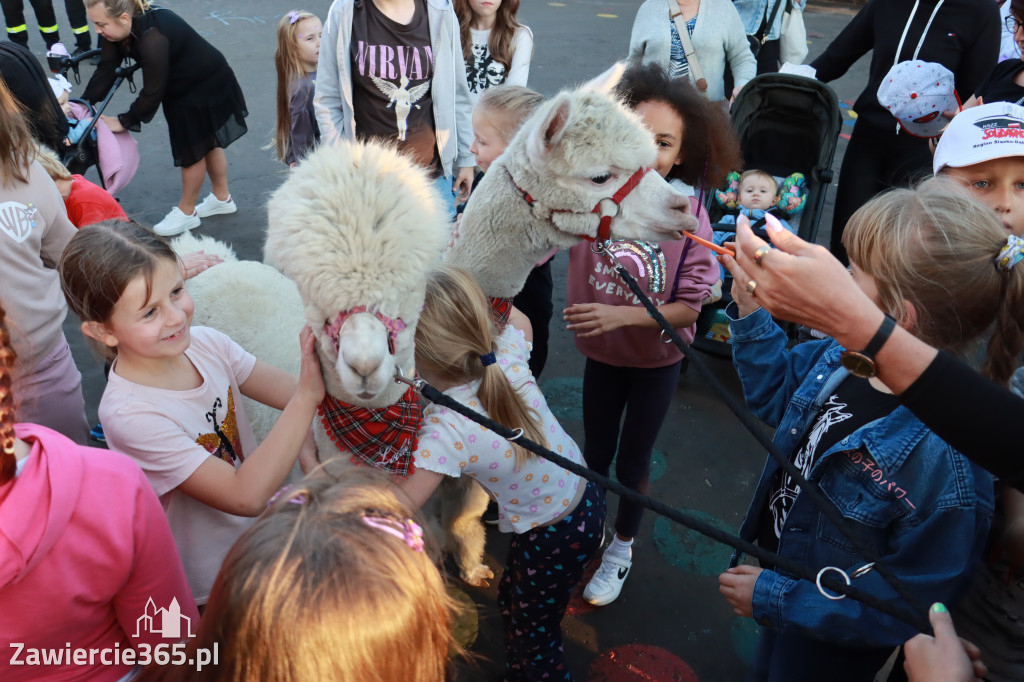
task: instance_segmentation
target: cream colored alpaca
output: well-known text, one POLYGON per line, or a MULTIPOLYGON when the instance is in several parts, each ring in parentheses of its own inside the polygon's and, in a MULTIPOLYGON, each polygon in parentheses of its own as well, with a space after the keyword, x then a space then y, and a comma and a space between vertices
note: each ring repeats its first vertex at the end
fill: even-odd
POLYGON ((696 231, 697 220, 689 214, 689 198, 669 186, 656 171, 642 172, 656 160, 655 140, 636 115, 609 94, 621 74, 622 66, 618 65, 582 89, 562 92, 545 104, 524 123, 503 154, 493 162, 469 200, 453 247, 446 254, 445 261, 472 272, 489 297, 511 298, 521 290, 532 268, 553 249, 570 247, 583 238, 596 238, 602 214, 612 216, 610 227, 612 238, 657 241, 682 238, 682 231, 696 231), (636 174, 640 183, 616 205, 610 198, 636 174))

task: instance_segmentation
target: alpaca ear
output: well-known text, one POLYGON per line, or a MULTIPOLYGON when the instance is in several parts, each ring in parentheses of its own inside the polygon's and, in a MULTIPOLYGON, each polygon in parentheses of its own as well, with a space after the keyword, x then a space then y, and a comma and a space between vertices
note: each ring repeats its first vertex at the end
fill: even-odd
POLYGON ((607 70, 591 80, 582 85, 581 90, 588 92, 595 92, 612 96, 628 64, 624 61, 619 61, 607 70))
POLYGON ((560 95, 553 100, 547 113, 532 132, 527 147, 528 155, 532 163, 537 166, 542 166, 549 160, 552 149, 559 145, 571 114, 571 105, 569 99, 566 95, 560 95))

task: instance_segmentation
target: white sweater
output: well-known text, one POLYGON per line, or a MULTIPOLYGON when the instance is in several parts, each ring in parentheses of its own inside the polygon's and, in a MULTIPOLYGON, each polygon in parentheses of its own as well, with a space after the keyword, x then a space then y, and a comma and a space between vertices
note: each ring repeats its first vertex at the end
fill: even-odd
MULTIPOLYGON (((707 96, 713 101, 727 99, 732 95, 724 93, 724 72, 727 59, 731 67, 736 87, 742 87, 756 75, 756 61, 750 50, 744 26, 731 0, 701 0, 691 40, 708 86, 707 96)), ((640 58, 645 62, 655 62, 668 69, 671 47, 670 17, 666 0, 646 0, 637 12, 632 31, 629 54, 630 58, 640 58)))

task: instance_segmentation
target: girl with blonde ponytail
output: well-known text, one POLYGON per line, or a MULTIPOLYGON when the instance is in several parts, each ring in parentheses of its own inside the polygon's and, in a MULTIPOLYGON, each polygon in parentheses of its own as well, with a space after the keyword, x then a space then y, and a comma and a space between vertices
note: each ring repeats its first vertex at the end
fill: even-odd
MULTIPOLYGON (((433 404, 425 408, 413 474, 398 481, 418 509, 446 476, 470 475, 488 490, 499 505, 499 527, 513 535, 497 595, 506 629, 506 680, 565 679, 568 674, 562 652, 560 622, 585 565, 602 541, 606 501, 602 489, 443 407, 433 404)), ((580 449, 555 419, 529 370, 530 337, 517 327, 529 327, 514 313, 504 330, 495 330, 485 296, 472 276, 458 268, 442 267, 428 281, 425 305, 416 330, 416 367, 423 378, 455 400, 510 427, 522 429, 524 436, 582 465, 580 449)))
MULTIPOLYGON (((0 535, 0 641, 19 642, 27 650, 83 650, 126 651, 141 645, 170 647, 176 640, 136 628, 150 601, 160 608, 171 608, 176 599, 181 615, 197 622, 198 614, 161 504, 138 466, 122 454, 77 445, 67 437, 38 424, 16 423, 15 356, 6 311, 0 306, 0 526, 5 530, 0 535)), ((92 656, 84 663, 68 655, 45 669, 46 679, 120 680, 132 672, 133 663, 109 655, 104 662, 92 656)), ((0 658, 0 679, 10 682, 40 679, 40 670, 13 652, 0 658)))

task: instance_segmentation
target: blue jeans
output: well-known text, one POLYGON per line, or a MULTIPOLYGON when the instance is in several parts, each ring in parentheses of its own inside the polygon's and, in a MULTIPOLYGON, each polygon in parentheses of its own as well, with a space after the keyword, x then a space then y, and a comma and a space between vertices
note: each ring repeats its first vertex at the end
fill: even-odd
POLYGON ((753 665, 746 682, 820 682, 825 679, 831 682, 871 682, 893 651, 893 647, 850 647, 809 638, 798 632, 781 633, 765 627, 761 632, 753 665))
POLYGON ((445 204, 447 211, 447 215, 449 222, 454 221, 456 208, 455 199, 453 188, 454 177, 445 177, 442 173, 435 181, 435 185, 445 204))

